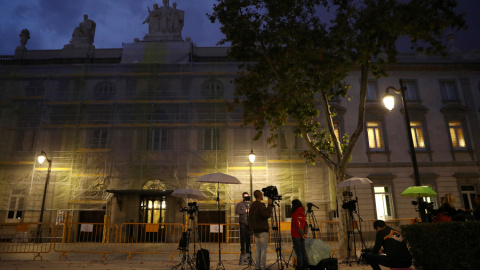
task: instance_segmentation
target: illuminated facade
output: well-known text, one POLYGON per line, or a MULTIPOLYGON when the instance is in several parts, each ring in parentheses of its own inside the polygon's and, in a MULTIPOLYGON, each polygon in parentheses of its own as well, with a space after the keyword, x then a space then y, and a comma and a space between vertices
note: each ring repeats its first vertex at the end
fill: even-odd
MULTIPOLYGON (((290 201, 295 198, 315 204, 320 209, 313 209, 318 220, 331 220, 335 218, 329 181, 331 174, 325 164, 307 165, 298 156, 306 147, 301 138, 294 137, 292 126, 282 127, 277 149, 269 148, 264 139, 253 142, 253 128, 241 126, 241 108, 228 112, 228 106, 233 104, 234 81, 239 63, 225 57, 227 48, 198 47, 189 41, 139 42, 124 45, 118 49, 96 49, 94 53, 82 57, 81 50, 70 49, 41 51, 17 50, 15 55, 3 56, 0 61, 0 145, 0 222, 38 222, 48 167, 35 162, 42 149, 53 162, 46 197, 44 222, 55 222, 57 215, 68 214, 77 222, 102 222, 105 214, 116 224, 130 221, 151 223, 164 222, 182 222, 181 207, 185 206, 184 199, 169 196, 173 190, 186 187, 201 189, 209 199, 199 203, 201 213, 216 209, 217 185, 195 182, 200 175, 216 172, 222 172, 238 177, 242 185, 220 185, 221 216, 233 217, 235 203, 240 202, 242 192, 250 190, 249 154, 252 148, 256 156, 253 171, 253 190, 275 185, 283 197, 281 204, 281 220, 288 218, 290 201)), ((399 88, 398 79, 406 82, 409 111, 422 184, 430 186, 440 194, 453 193, 457 198, 456 207, 472 208, 473 194, 480 192, 480 168, 478 159, 480 146, 480 58, 478 53, 451 56, 445 59, 412 54, 399 56, 398 63, 387 67, 390 77, 369 81, 365 129, 357 144, 347 171, 348 176, 367 177, 373 181, 373 185, 352 189, 359 201, 359 213, 365 219, 413 218, 416 214, 410 198, 400 197, 400 193, 414 182, 403 117, 398 96, 396 109, 389 113, 380 101, 389 85, 399 88)), ((355 129, 360 73, 354 69, 346 80, 352 85, 351 98, 333 101, 336 112, 335 124, 339 135, 355 129)), ((212 220, 205 214, 204 222, 212 220)))

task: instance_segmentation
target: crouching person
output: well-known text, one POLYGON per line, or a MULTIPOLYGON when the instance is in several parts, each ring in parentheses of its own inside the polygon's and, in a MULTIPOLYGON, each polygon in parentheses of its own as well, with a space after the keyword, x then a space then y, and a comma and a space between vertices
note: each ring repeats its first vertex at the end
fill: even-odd
POLYGON ((380 265, 392 268, 407 268, 411 266, 412 262, 412 257, 403 238, 400 233, 394 230, 390 227, 386 225, 385 221, 381 220, 376 220, 373 225, 376 231, 376 238, 374 246, 371 253, 364 254, 365 261, 375 270, 381 270, 380 265), (383 252, 381 248, 383 245, 383 252), (385 255, 380 254, 385 253, 385 255))

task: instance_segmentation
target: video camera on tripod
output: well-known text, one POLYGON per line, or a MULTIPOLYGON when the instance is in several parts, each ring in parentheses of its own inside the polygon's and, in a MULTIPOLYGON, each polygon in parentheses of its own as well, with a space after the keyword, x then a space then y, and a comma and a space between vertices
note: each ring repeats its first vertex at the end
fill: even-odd
POLYGON ((278 195, 278 191, 276 187, 277 186, 268 186, 264 188, 263 187, 262 191, 264 194, 264 196, 273 200, 282 200, 282 196, 280 195, 278 195))
POLYGON ((189 202, 187 206, 180 209, 180 212, 185 213, 183 212, 187 212, 187 214, 191 215, 195 214, 198 210, 197 202, 189 202))
POLYGON ((343 209, 348 210, 351 212, 355 212, 356 210, 356 206, 357 200, 350 199, 353 195, 353 193, 348 191, 344 191, 343 193, 344 199, 342 206, 343 209))

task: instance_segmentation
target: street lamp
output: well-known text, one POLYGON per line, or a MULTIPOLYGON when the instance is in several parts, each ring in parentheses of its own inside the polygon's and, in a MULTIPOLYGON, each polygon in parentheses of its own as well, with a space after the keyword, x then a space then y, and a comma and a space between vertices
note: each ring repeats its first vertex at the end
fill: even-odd
POLYGON ((47 189, 49 181, 52 163, 51 159, 49 159, 46 153, 42 150, 41 154, 37 157, 37 160, 39 164, 44 164, 42 163, 46 160, 48 163, 48 167, 43 196, 41 210, 40 214, 39 223, 37 231, 37 241, 41 241, 41 223, 43 222, 43 218, 45 206, 45 202, 47 189))
POLYGON ((248 157, 249 157, 250 165, 250 197, 252 201, 253 191, 253 181, 252 170, 252 166, 255 160, 255 156, 256 158, 252 148, 251 152, 248 157))
MULTIPOLYGON (((416 187, 421 185, 416 157, 413 141, 410 122, 409 117, 408 109, 405 96, 406 88, 403 84, 403 82, 400 78, 399 82, 400 84, 400 89, 397 89, 391 86, 387 87, 385 95, 383 99, 384 104, 386 108, 390 111, 392 111, 394 104, 394 95, 390 94, 389 90, 391 90, 397 94, 401 94, 404 111, 404 116, 405 122, 411 157, 411 159, 414 171, 414 179, 416 187)), ((423 197, 418 197, 417 199, 419 207, 420 215, 423 223, 427 222, 426 215, 423 203, 423 197)))

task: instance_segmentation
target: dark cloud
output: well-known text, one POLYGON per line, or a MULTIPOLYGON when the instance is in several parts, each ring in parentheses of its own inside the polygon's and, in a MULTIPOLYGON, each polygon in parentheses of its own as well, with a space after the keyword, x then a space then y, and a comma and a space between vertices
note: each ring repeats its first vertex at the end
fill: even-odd
MULTIPOLYGON (((0 51, 0 55, 14 54, 15 49, 19 44, 19 32, 25 28, 29 29, 31 38, 26 47, 31 50, 38 49, 62 49, 64 45, 69 43, 73 30, 83 19, 83 14, 88 14, 89 18, 97 22, 97 27, 94 44, 96 48, 121 48, 123 43, 131 43, 135 37, 142 39, 148 31, 148 26, 142 23, 148 14, 147 7, 152 8, 154 3, 162 4, 162 0, 88 0, 76 1, 54 0, 0 0, 0 51)), ((215 46, 223 37, 219 29, 220 25, 211 23, 206 14, 212 12, 212 8, 216 0, 170 0, 170 6, 176 1, 177 8, 185 11, 185 25, 182 32, 183 38, 189 37, 199 46, 215 46)), ((476 13, 480 10, 480 0, 460 0, 458 10, 466 13, 467 22, 470 26, 468 31, 458 33, 457 47, 465 51, 480 47, 480 19, 476 13)))

